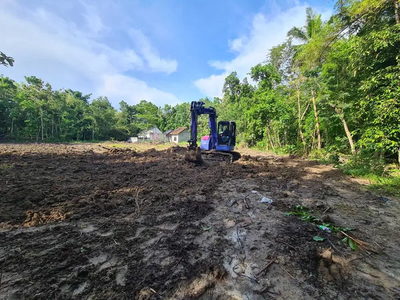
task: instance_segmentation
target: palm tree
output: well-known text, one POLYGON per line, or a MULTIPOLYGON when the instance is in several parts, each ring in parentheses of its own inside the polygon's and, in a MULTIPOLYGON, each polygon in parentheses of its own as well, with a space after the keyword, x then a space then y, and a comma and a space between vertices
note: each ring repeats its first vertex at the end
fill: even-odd
POLYGON ((289 31, 287 35, 288 37, 300 40, 301 42, 308 43, 314 36, 320 32, 323 26, 323 23, 321 19, 321 15, 317 15, 317 13, 310 7, 306 9, 306 25, 300 28, 298 27, 294 27, 289 31))
MULTIPOLYGON (((303 45, 294 46, 295 52, 294 56, 296 60, 298 54, 306 47, 306 44, 310 43, 314 37, 321 33, 324 25, 321 19, 321 15, 319 15, 310 7, 306 9, 306 24, 302 28, 294 27, 288 32, 287 37, 297 39, 304 43, 303 45)), ((316 125, 316 131, 318 139, 318 148, 320 151, 322 144, 321 139, 319 119, 316 103, 316 97, 314 89, 311 89, 311 99, 313 106, 314 113, 316 125)), ((299 131, 301 136, 304 144, 304 139, 303 134, 301 128, 301 120, 302 118, 300 114, 300 91, 298 85, 297 89, 298 95, 299 121, 299 131)), ((315 59, 311 64, 310 71, 315 67, 315 59)), ((299 59, 297 63, 302 64, 305 62, 299 59)))

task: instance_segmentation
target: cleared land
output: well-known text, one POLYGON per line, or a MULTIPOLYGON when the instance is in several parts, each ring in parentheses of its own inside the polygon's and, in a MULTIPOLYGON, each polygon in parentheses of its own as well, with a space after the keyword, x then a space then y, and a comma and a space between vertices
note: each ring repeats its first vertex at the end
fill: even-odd
POLYGON ((141 145, 84 144, 76 145, 27 144, 13 145, 2 144, 0 151, 0 299, 400 299, 400 227, 399 223, 400 207, 398 199, 379 198, 331 167, 306 160, 269 156, 247 151, 247 156, 233 164, 217 163, 200 166, 184 161, 185 148, 141 145), (314 224, 284 213, 295 210, 297 204, 311 209, 306 213, 329 224, 356 229, 346 233, 359 240, 359 250, 355 251, 342 241, 344 234, 323 232, 314 224), (261 202, 262 197, 272 198, 273 204, 261 202), (313 238, 317 235, 325 239, 317 243, 313 238))

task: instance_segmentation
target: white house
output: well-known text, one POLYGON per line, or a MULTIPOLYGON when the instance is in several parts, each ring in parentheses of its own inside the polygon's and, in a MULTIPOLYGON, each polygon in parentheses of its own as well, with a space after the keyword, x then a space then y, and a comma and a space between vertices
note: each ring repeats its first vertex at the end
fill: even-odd
POLYGON ((176 129, 167 134, 168 140, 170 142, 179 143, 183 142, 187 142, 190 138, 190 134, 186 127, 180 127, 176 129))
POLYGON ((140 140, 147 141, 145 140, 154 141, 162 141, 163 137, 163 135, 161 131, 156 127, 154 127, 143 131, 138 134, 138 139, 140 140))
POLYGON ((164 132, 163 135, 163 141, 166 142, 170 142, 170 137, 168 135, 171 131, 172 133, 172 130, 168 130, 164 132))
POLYGON ((138 141, 138 137, 130 137, 128 140, 129 143, 137 143, 138 141))

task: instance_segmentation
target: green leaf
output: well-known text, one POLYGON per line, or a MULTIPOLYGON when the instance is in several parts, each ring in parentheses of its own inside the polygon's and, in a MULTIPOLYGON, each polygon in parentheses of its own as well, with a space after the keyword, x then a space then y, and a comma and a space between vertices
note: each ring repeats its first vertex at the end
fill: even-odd
POLYGON ((346 237, 342 239, 342 242, 347 243, 348 241, 348 237, 346 237))
POLYGON ((322 237, 321 237, 317 235, 318 236, 314 236, 313 239, 315 241, 319 241, 317 242, 323 241, 326 239, 322 237))
POLYGON ((203 231, 207 231, 211 230, 212 227, 203 227, 203 231))
POLYGON ((341 230, 342 231, 346 232, 347 231, 352 231, 355 229, 351 228, 342 227, 341 230))
POLYGON ((348 243, 351 249, 357 251, 355 250, 359 250, 358 249, 357 243, 352 240, 353 239, 348 239, 348 243))

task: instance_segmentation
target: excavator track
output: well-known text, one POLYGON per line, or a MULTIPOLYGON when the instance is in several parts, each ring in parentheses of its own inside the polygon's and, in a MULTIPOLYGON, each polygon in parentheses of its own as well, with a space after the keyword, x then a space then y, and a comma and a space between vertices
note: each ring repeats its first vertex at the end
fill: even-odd
POLYGON ((237 160, 241 158, 241 154, 235 151, 225 152, 213 150, 205 151, 207 150, 201 150, 199 147, 195 150, 187 149, 185 156, 185 160, 191 162, 193 162, 197 164, 202 164, 205 162, 223 162, 232 163, 237 160))
POLYGON ((208 161, 223 161, 231 163, 241 158, 241 157, 240 153, 233 151, 227 152, 223 152, 214 150, 206 151, 202 150, 201 153, 203 160, 208 161))

